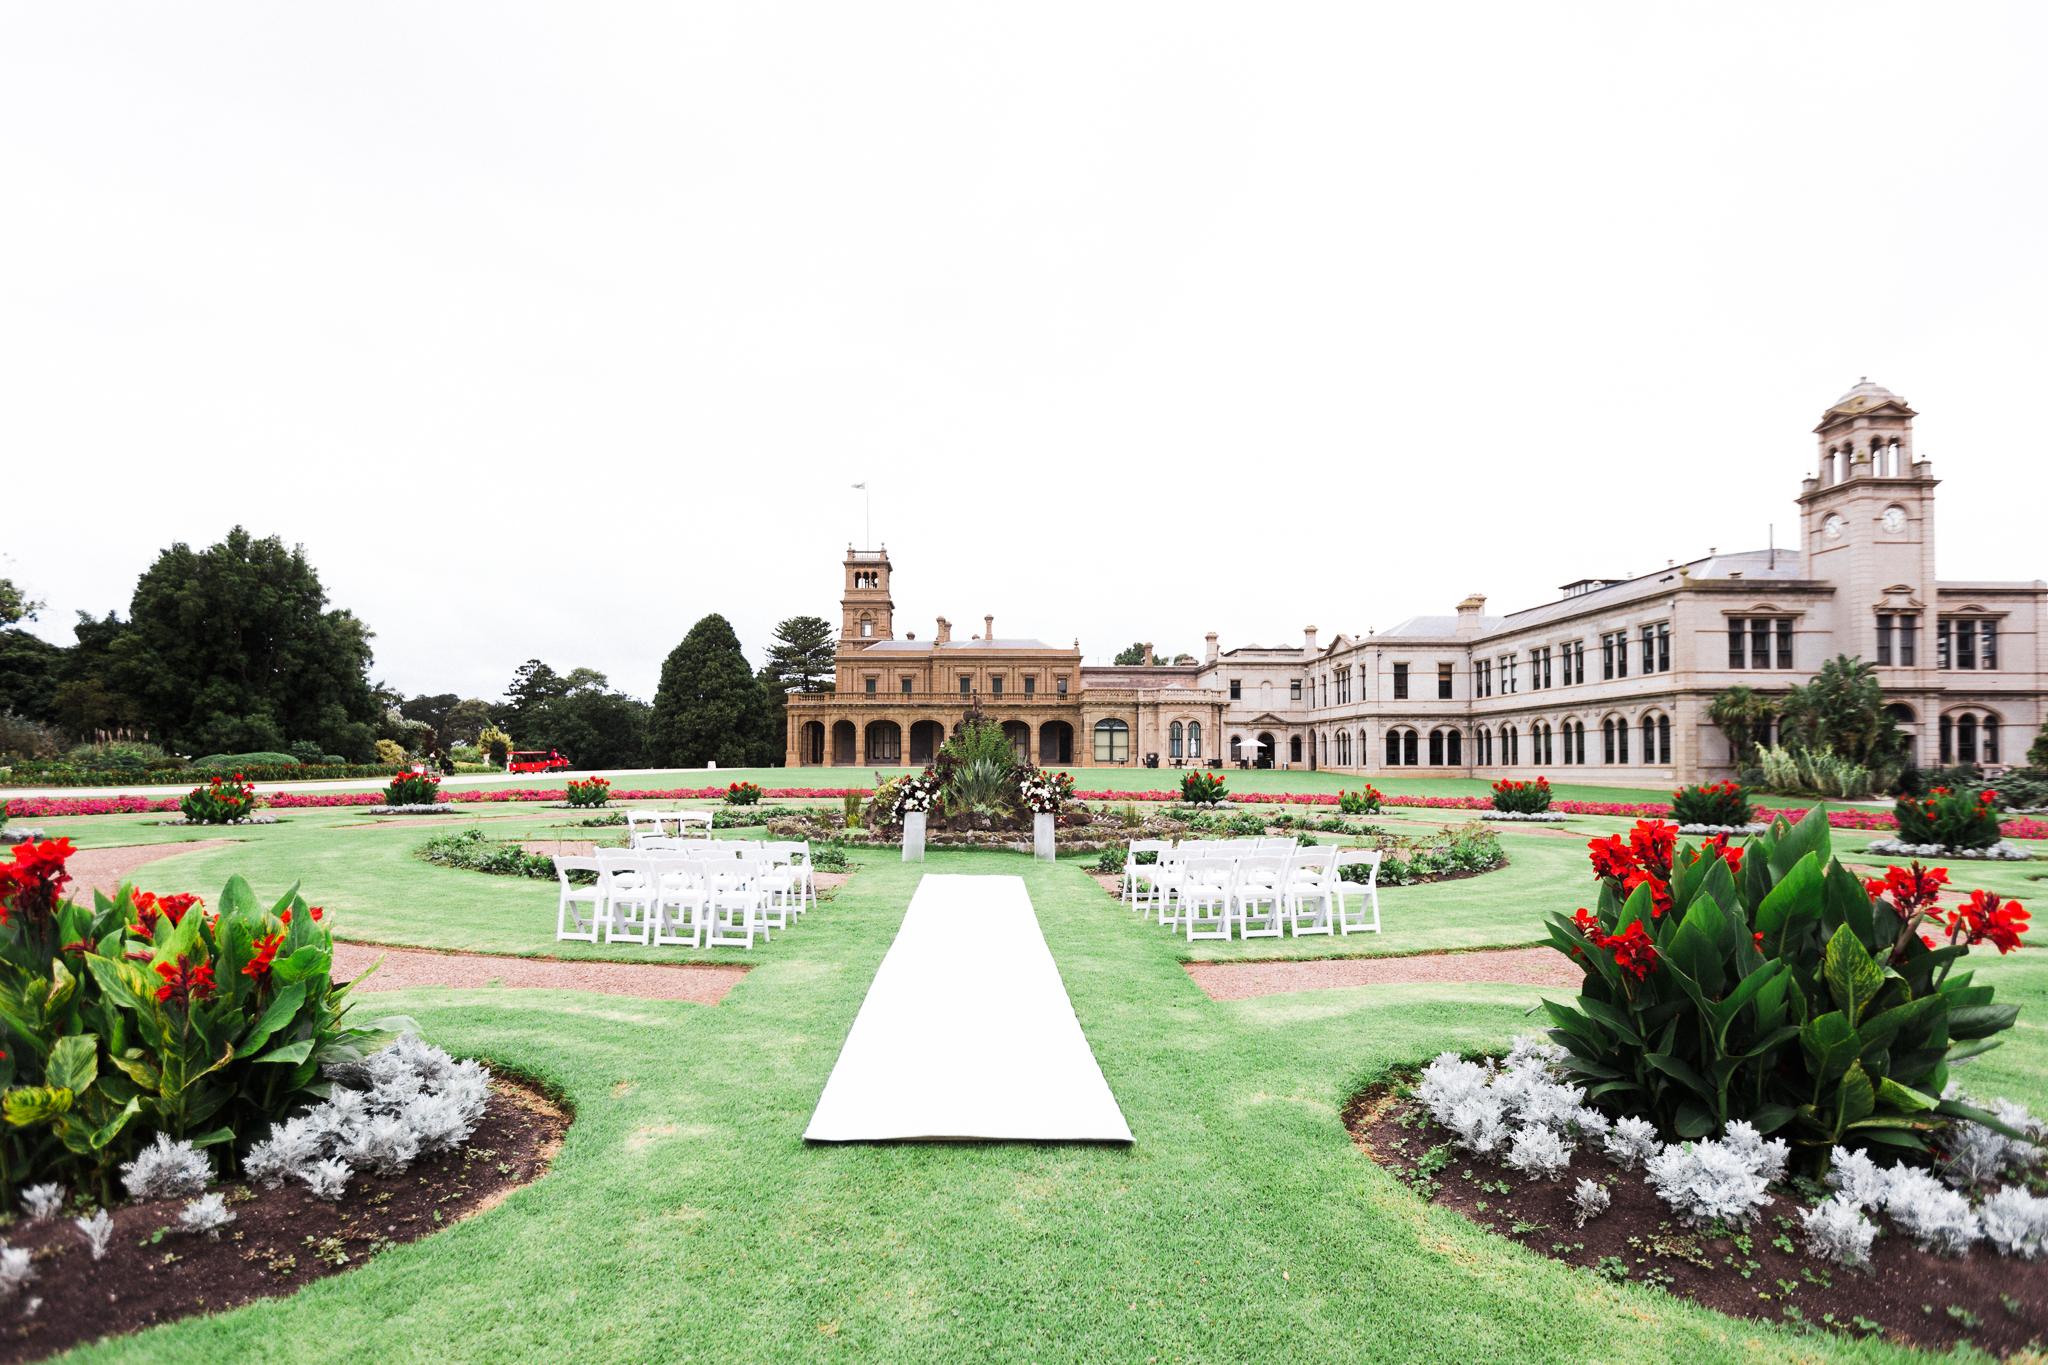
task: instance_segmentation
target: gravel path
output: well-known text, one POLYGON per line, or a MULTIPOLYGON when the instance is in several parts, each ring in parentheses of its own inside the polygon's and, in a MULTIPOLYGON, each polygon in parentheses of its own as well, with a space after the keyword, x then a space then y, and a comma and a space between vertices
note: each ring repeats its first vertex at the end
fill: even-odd
POLYGON ((228 839, 205 839, 174 843, 89 849, 75 852, 65 866, 74 880, 66 889, 66 895, 89 901, 89 892, 95 889, 112 896, 123 880, 133 880, 137 870, 148 864, 164 858, 213 849, 236 841, 228 839))
POLYGON ((1577 987, 1583 974, 1552 948, 1540 947, 1479 952, 1361 959, 1263 961, 1246 963, 1184 963, 1189 976, 1214 1000, 1227 1001, 1281 993, 1372 985, 1428 983, 1485 983, 1577 987))
POLYGON ((601 963, 397 949, 365 944, 336 943, 334 976, 353 979, 382 956, 384 965, 362 986, 364 993, 433 986, 466 989, 491 987, 569 990, 660 1000, 682 1000, 715 1006, 751 968, 725 965, 601 963))

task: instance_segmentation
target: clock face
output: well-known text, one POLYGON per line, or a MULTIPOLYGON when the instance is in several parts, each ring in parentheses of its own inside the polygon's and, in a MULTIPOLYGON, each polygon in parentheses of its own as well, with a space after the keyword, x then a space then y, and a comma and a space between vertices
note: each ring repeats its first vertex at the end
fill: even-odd
POLYGON ((1902 532, 1905 528, 1907 519, 1904 509, 1896 506, 1892 506, 1885 509, 1881 517, 1881 523, 1885 531, 1895 534, 1902 532))
POLYGON ((1838 541, 1843 538, 1846 528, 1846 521, 1840 515, 1831 515, 1824 521, 1822 529, 1824 536, 1831 541, 1838 541))

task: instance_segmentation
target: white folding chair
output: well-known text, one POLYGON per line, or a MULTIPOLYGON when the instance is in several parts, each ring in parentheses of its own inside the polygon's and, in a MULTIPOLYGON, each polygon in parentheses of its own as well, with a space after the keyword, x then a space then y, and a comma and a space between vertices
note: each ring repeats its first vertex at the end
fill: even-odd
POLYGON ((1176 922, 1184 924, 1187 940, 1231 938, 1232 912, 1237 870, 1236 860, 1224 856, 1187 859, 1182 880, 1176 890, 1176 922))
POLYGON ((761 863, 735 858, 729 868, 723 859, 714 859, 704 864, 709 898, 705 946, 740 946, 751 950, 756 932, 768 940, 770 931, 763 912, 764 894, 757 884, 761 863))
POLYGON ((1380 916, 1376 882, 1382 858, 1382 850, 1340 849, 1332 871, 1331 885, 1335 893, 1337 928, 1345 935, 1358 931, 1381 932, 1380 916), (1364 883, 1347 883, 1340 878, 1345 866, 1363 866, 1369 869, 1364 883), (1346 898, 1354 890, 1361 898, 1356 922, 1348 908, 1346 898), (1365 912, 1370 908, 1370 924, 1365 921, 1365 912))
POLYGON ((1261 837, 1256 841, 1258 853, 1291 852, 1298 848, 1299 840, 1293 837, 1261 837))
POLYGON ((1171 929, 1184 927, 1185 918, 1179 899, 1179 889, 1185 883, 1187 863, 1193 858, 1208 856, 1209 846, 1202 841, 1184 840, 1159 853, 1155 864, 1138 868, 1139 880, 1148 884, 1145 889, 1149 910, 1156 910, 1159 925, 1171 929))
POLYGON ((761 854, 772 865, 763 880, 772 897, 781 897, 796 913, 807 913, 815 904, 815 890, 813 882, 809 840, 797 841, 764 841, 761 854))
POLYGON ((1292 855, 1286 883, 1286 913, 1295 937, 1311 934, 1329 935, 1333 933, 1333 891, 1330 884, 1335 878, 1337 849, 1329 847, 1311 847, 1298 850, 1292 855), (1305 917, 1309 926, 1304 928, 1305 917))
POLYGON ((628 830, 628 846, 636 850, 643 847, 642 839, 662 839, 667 835, 662 812, 647 810, 627 810, 626 815, 628 830))
POLYGON ((652 872, 654 859, 637 851, 600 849, 597 858, 604 911, 605 943, 624 942, 645 946, 650 942, 654 900, 656 892, 652 872))
POLYGON ((702 946, 708 900, 706 865, 696 857, 671 855, 659 858, 652 867, 656 888, 653 910, 653 945, 658 946, 681 946, 695 948, 702 946))
POLYGON ((692 825, 700 825, 708 833, 713 828, 714 818, 710 811, 692 809, 682 809, 673 813, 681 828, 685 830, 692 825))
POLYGON ((553 860, 560 887, 557 940, 597 942, 599 922, 604 918, 601 884, 578 886, 571 883, 570 872, 600 873, 600 865, 595 858, 567 857, 556 855, 553 860), (577 906, 588 905, 591 911, 590 918, 586 921, 577 906), (573 931, 569 926, 572 917, 576 926, 573 931))
POLYGON ((1150 889, 1154 883, 1154 876, 1167 852, 1172 846, 1170 841, 1135 839, 1128 842, 1121 889, 1121 895, 1127 909, 1149 910, 1150 889), (1142 853, 1152 853, 1155 859, 1153 863, 1140 866, 1137 856, 1142 853), (1139 881, 1145 882, 1148 890, 1147 898, 1141 903, 1138 893, 1139 881))
POLYGON ((1232 898, 1234 915, 1244 938, 1263 937, 1281 937, 1283 933, 1287 890, 1286 881, 1291 855, 1285 854, 1239 856, 1232 898))

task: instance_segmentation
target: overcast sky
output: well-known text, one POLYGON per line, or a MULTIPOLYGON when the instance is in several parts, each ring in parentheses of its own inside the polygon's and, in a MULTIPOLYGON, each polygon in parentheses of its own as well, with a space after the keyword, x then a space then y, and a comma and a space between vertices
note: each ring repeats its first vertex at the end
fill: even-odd
POLYGON ((864 534, 861 480, 896 567, 897 628, 927 635, 935 618, 1081 646, 1096 661, 1141 638, 1168 652, 1385 626, 1483 591, 1497 612, 1553 600, 1558 583, 1789 538, 1820 412, 1865 374, 1909 398, 1939 475, 1944 578, 2048 577, 2038 410, 2048 309, 2043 270, 2046 11, 2040 5, 1458 6, 46 4, 0 10, 0 440, 8 488, 0 570, 51 604, 33 629, 68 644, 74 610, 126 612, 136 576, 170 543, 213 544, 234 524, 303 544, 332 596, 376 630, 375 677, 407 690, 497 696, 522 659, 593 668, 649 698, 665 655, 702 614, 726 614, 755 661, 779 618, 837 614, 841 554, 864 534))

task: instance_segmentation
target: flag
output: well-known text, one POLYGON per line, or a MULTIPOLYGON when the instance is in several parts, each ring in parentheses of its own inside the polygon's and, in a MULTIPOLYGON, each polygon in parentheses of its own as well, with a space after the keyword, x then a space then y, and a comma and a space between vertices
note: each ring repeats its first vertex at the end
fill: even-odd
POLYGON ((866 483, 859 483, 851 486, 856 490, 865 490, 867 487, 866 483))

